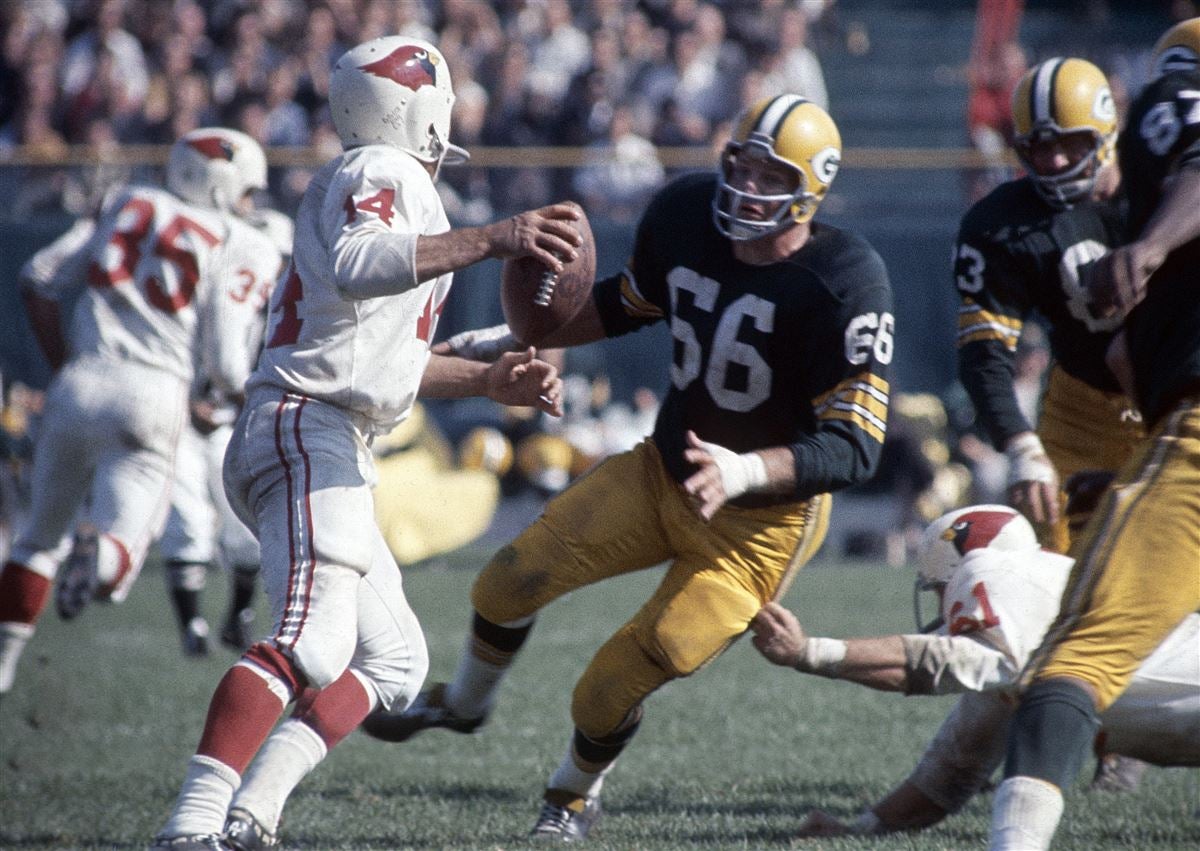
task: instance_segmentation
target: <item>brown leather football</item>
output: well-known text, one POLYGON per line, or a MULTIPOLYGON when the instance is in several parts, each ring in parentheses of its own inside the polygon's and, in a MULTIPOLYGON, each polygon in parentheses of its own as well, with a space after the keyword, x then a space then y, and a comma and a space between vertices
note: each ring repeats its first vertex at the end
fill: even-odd
POLYGON ((528 257, 507 259, 503 264, 501 275, 501 304, 505 319, 515 337, 524 344, 537 346, 551 332, 575 316, 590 296, 595 275, 596 260, 594 238, 586 215, 580 208, 581 218, 574 223, 583 238, 576 259, 566 264, 556 280, 538 260, 528 257))

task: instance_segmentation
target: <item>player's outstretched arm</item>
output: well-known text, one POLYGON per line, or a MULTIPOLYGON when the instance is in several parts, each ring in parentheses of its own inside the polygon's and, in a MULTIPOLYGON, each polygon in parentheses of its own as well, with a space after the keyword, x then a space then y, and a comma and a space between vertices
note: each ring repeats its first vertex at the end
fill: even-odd
POLYGON ((793 613, 778 603, 769 601, 751 621, 750 627, 754 634, 752 643, 768 661, 807 673, 854 682, 883 691, 905 691, 908 684, 907 656, 903 638, 899 635, 841 640, 830 638, 808 636, 793 613))
POLYGON ((559 203, 515 215, 509 218, 483 226, 454 229, 441 234, 420 236, 416 241, 415 258, 416 281, 424 281, 461 269, 488 258, 533 257, 557 273, 562 271, 564 261, 574 260, 583 239, 573 224, 582 215, 576 205, 559 203))
POLYGON ((505 405, 534 407, 553 416, 561 416, 562 381, 555 366, 537 358, 533 347, 523 351, 505 353, 492 363, 433 354, 420 383, 419 395, 429 398, 447 398, 486 397, 505 405))
POLYGON ((894 790, 878 802, 865 810, 856 819, 846 822, 820 809, 811 811, 801 824, 797 834, 797 838, 830 837, 852 835, 875 835, 904 830, 918 830, 935 824, 946 817, 946 811, 920 791, 910 780, 905 780, 894 790))

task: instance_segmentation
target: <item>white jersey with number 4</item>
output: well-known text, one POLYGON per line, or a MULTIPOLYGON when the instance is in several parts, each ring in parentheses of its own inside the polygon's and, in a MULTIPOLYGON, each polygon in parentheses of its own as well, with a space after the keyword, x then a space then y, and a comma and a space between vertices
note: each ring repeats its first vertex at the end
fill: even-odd
POLYGON ((419 283, 397 277, 397 269, 414 269, 417 237, 445 233, 450 227, 431 177, 416 159, 397 149, 376 145, 348 150, 316 173, 297 214, 293 263, 272 297, 266 345, 249 387, 272 386, 334 405, 364 420, 368 432, 385 433, 406 417, 413 404, 429 355, 429 346, 452 279, 450 274, 419 283))
MULTIPOLYGON (((1074 560, 1046 551, 1015 553, 983 549, 969 552, 945 589, 941 611, 945 622, 938 637, 929 639, 938 645, 937 656, 942 660, 941 675, 932 678, 937 685, 919 691, 937 693, 965 692, 942 725, 910 779, 932 800, 950 813, 960 808, 986 781, 1003 760, 1009 719, 1017 706, 1017 679, 1058 613, 1060 599, 1074 560)), ((1189 615, 1139 668, 1124 694, 1100 717, 1107 750, 1164 765, 1200 765, 1200 614, 1189 615)))

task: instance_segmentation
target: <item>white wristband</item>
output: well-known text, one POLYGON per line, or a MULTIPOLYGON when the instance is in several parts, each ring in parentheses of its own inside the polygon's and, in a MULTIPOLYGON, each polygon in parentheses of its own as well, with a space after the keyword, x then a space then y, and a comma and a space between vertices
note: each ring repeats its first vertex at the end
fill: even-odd
POLYGON ((884 832, 882 823, 873 810, 868 809, 859 814, 848 826, 849 832, 855 835, 871 835, 884 832))
POLYGON ((470 360, 493 362, 506 352, 519 349, 520 345, 512 335, 508 325, 503 323, 489 328, 468 330, 452 336, 446 341, 455 355, 470 360))
POLYGON ((847 652, 847 645, 845 641, 832 638, 820 637, 808 637, 806 643, 804 652, 795 667, 801 672, 836 678, 847 652))
POLYGON ((726 450, 720 453, 714 452, 710 448, 717 466, 721 473, 723 487, 725 491, 726 499, 733 499, 749 491, 762 487, 767 484, 768 478, 766 466, 762 456, 755 452, 739 454, 726 450))
POLYGON ((1010 441, 1003 451, 1009 462, 1008 486, 1011 486, 1020 482, 1031 481, 1053 484, 1057 483, 1057 477, 1054 469, 1046 455, 1044 447, 1036 434, 1027 433, 1010 441))

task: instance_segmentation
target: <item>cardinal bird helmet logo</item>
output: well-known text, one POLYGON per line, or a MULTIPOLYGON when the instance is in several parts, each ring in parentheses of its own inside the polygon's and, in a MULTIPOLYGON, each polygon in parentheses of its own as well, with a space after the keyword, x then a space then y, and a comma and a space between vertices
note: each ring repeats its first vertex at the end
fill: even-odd
POLYGON ((187 145, 207 158, 214 160, 222 160, 230 162, 234 160, 236 149, 234 145, 230 140, 217 136, 207 136, 187 139, 187 145))
POLYGON ((426 85, 435 86, 437 57, 424 48, 414 45, 402 45, 383 58, 359 67, 362 71, 394 82, 415 91, 426 85))

